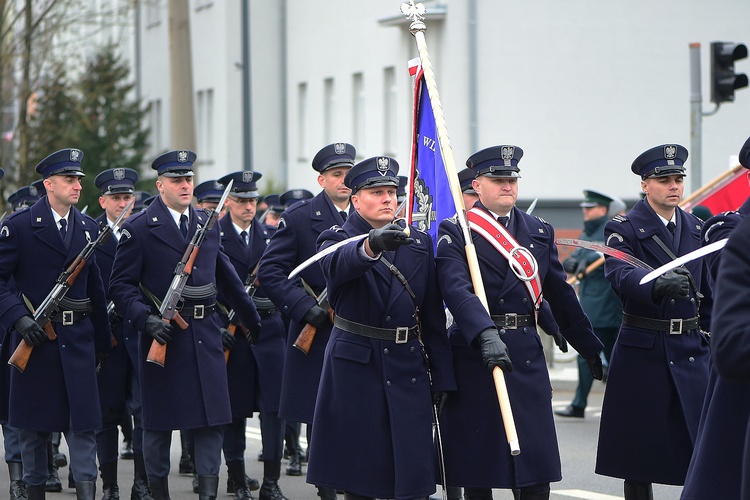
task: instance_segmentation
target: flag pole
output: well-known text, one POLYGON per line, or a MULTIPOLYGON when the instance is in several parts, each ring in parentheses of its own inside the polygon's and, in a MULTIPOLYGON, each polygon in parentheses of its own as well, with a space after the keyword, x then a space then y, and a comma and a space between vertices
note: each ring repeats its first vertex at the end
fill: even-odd
MULTIPOLYGON (((457 214, 457 218, 464 237, 467 260, 475 293, 489 314, 489 308, 481 275, 477 256, 466 217, 466 212, 448 133, 437 88, 435 76, 431 63, 424 34, 426 27, 424 20, 425 9, 422 3, 416 4, 412 0, 401 5, 401 11, 411 22, 409 28, 410 32, 415 38, 430 101, 435 120, 440 149, 457 214)), ((494 367, 492 374, 494 381, 507 439, 512 455, 519 455, 520 447, 504 376, 500 367, 494 367)))

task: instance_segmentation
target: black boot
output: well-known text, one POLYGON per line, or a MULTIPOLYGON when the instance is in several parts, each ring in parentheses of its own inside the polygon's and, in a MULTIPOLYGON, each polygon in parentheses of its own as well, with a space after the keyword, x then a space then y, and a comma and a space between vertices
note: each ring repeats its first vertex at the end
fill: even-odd
POLYGON ((153 500, 152 493, 148 482, 143 455, 139 453, 134 453, 134 480, 131 492, 131 500, 153 500))
POLYGON ((549 500, 550 496, 550 490, 549 485, 544 485, 540 486, 536 486, 528 488, 521 488, 520 493, 521 491, 520 500, 549 500))
POLYGON ((206 475, 202 475, 198 477, 199 481, 199 500, 215 500, 217 495, 218 488, 219 478, 218 476, 206 475))
POLYGON ((180 433, 181 437, 181 456, 179 464, 179 474, 194 474, 194 466, 193 457, 189 448, 187 441, 184 437, 182 433, 180 433))
POLYGON ((47 443, 48 469, 48 478, 45 485, 45 491, 50 492, 62 492, 62 484, 59 478, 58 472, 58 468, 54 461, 52 444, 49 440, 47 443))
POLYGON ((148 477, 148 483, 152 492, 153 500, 171 500, 170 497, 168 485, 168 477, 148 477))
POLYGON ((95 500, 96 488, 96 481, 76 481, 76 500, 95 500))
POLYGON ((76 484, 72 469, 73 468, 69 468, 68 481, 68 488, 72 489, 76 489, 76 484))
POLYGON ((227 464, 229 474, 228 485, 231 479, 231 481, 233 488, 233 492, 237 500, 252 500, 252 496, 245 479, 245 469, 243 461, 234 461, 227 464))
POLYGON ((463 500, 463 496, 462 487, 448 486, 445 488, 447 500, 463 500))
POLYGON ((625 480, 624 485, 624 496, 625 500, 653 500, 652 484, 625 480))
POLYGON ((45 500, 46 496, 45 489, 45 485, 26 485, 27 499, 30 500, 45 500))
POLYGON ((59 468, 67 466, 67 456, 59 451, 59 447, 61 440, 61 434, 56 432, 57 433, 52 433, 51 440, 53 458, 55 465, 59 468))
POLYGON ((466 487, 468 488, 464 488, 464 500, 492 500, 492 490, 488 488, 470 488, 466 487))
POLYGON ((336 489, 328 487, 316 486, 317 490, 317 495, 322 500, 336 500, 337 498, 336 493, 336 489))
POLYGON ((281 465, 280 461, 264 461, 264 477, 259 494, 259 500, 288 500, 283 494, 278 484, 278 481, 280 477, 280 471, 281 465))
POLYGON ((9 490, 11 500, 26 500, 27 496, 25 483, 23 481, 23 470, 22 463, 18 462, 8 462, 9 477, 10 481, 9 490))
POLYGON ((286 475, 293 476, 302 476, 302 470, 300 458, 300 453, 299 449, 295 449, 290 451, 289 459, 289 463, 286 469, 286 475))
POLYGON ((118 463, 116 458, 115 460, 104 464, 101 464, 99 468, 103 486, 102 487, 102 491, 103 495, 102 500, 119 500, 119 487, 117 481, 117 469, 118 463))

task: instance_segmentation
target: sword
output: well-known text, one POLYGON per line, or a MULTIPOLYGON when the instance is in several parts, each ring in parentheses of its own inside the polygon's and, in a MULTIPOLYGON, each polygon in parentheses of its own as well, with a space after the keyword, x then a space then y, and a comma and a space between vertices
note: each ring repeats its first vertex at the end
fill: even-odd
POLYGON ((354 236, 332 245, 324 249, 313 255, 300 264, 289 274, 288 279, 291 279, 315 262, 332 253, 339 249, 341 247, 353 242, 359 241, 370 235, 368 232, 363 234, 354 236))
POLYGON ((651 271, 653 268, 647 264, 633 256, 627 253, 601 243, 577 239, 573 239, 559 238, 554 242, 558 245, 574 246, 592 250, 605 254, 628 263, 634 266, 651 271))
POLYGON ((725 238, 703 247, 699 248, 663 265, 647 274, 638 283, 642 285, 655 279, 667 271, 674 269, 686 263, 702 257, 711 253, 718 251, 726 245, 728 238, 725 238))
POLYGON ((529 207, 526 211, 527 214, 531 214, 535 208, 538 201, 538 198, 535 198, 532 202, 529 207))

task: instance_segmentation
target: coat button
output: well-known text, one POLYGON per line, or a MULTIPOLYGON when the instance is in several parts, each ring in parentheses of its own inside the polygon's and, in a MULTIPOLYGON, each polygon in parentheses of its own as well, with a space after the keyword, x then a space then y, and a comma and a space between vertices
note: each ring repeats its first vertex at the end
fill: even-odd
POLYGON ((198 344, 201 345, 202 344, 202 340, 198 340, 198 344))
POLYGON ((504 299, 500 299, 498 302, 499 305, 503 305, 504 303, 504 299))
POLYGON ((66 345, 64 344, 62 344, 61 347, 61 349, 64 349, 62 350, 66 349, 66 345))
POLYGON ((416 378, 412 378, 411 381, 412 384, 416 384, 416 378))
POLYGON ((522 304, 523 302, 524 304, 528 302, 528 300, 525 296, 522 300, 522 304))
POLYGON ((526 360, 525 364, 526 366, 530 366, 531 363, 530 360, 526 360))
POLYGON ((671 299, 670 300, 670 305, 674 305, 675 303, 675 299, 673 298, 671 299))
POLYGON ((410 348, 410 352, 414 352, 415 348, 416 347, 412 346, 410 348))
POLYGON ((502 335, 506 334, 506 330, 504 329, 499 329, 498 331, 500 335, 502 335))
POLYGON ((385 320, 388 322, 392 321, 391 320, 391 316, 386 316, 385 320))
POLYGON ((391 382, 390 381, 386 381, 386 385, 389 387, 391 386, 391 382))
POLYGON ((388 348, 384 348, 383 352, 385 353, 383 354, 387 354, 385 355, 389 354, 389 350, 388 348))
POLYGON ((527 327, 524 327, 523 329, 523 333, 526 334, 527 332, 527 327))
POLYGON ((670 366, 674 366, 674 362, 672 361, 670 361, 669 364, 670 366))
POLYGON ((695 361, 695 358, 692 356, 691 355, 688 359, 691 363, 695 361))
POLYGON ((690 300, 690 301, 693 305, 695 302, 695 298, 691 297, 690 300))

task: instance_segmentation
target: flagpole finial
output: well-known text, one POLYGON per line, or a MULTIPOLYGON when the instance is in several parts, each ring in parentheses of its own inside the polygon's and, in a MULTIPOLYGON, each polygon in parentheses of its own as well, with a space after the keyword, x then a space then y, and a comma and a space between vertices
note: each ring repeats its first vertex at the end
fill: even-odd
POLYGON ((415 3, 414 0, 409 0, 409 3, 402 3, 400 8, 405 17, 411 21, 410 32, 413 34, 418 31, 426 31, 426 26, 424 21, 426 10, 422 3, 415 3))

